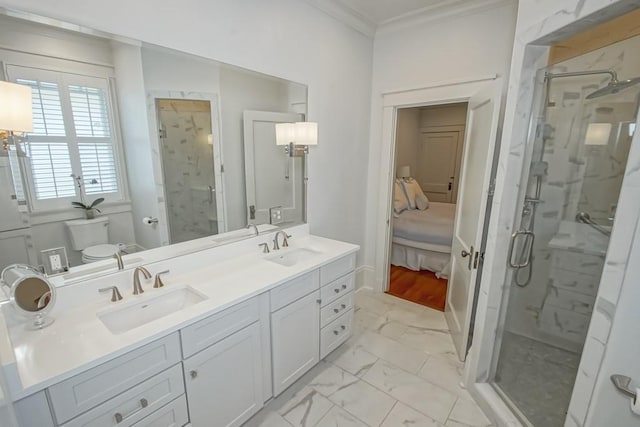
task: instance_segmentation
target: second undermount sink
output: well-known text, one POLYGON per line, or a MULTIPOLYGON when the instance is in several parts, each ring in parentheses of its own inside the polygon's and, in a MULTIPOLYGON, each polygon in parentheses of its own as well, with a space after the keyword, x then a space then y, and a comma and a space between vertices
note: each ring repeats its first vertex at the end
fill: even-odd
POLYGON ((111 309, 97 315, 102 322, 112 333, 117 335, 128 331, 196 304, 206 299, 206 297, 193 289, 189 287, 182 287, 145 300, 133 305, 117 309, 111 309))
POLYGON ((284 249, 281 253, 277 253, 269 256, 264 259, 274 263, 284 266, 292 266, 305 261, 314 257, 322 253, 313 249, 303 248, 295 248, 291 249, 284 249))

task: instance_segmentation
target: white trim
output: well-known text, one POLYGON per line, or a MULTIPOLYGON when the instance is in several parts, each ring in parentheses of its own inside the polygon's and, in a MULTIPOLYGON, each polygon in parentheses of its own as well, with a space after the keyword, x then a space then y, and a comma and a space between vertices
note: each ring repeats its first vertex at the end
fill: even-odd
POLYGON ((498 77, 494 75, 489 78, 475 79, 467 82, 457 81, 452 82, 447 85, 437 84, 430 88, 421 88, 399 92, 390 93, 383 95, 383 115, 382 138, 379 183, 378 187, 381 191, 377 209, 377 217, 375 237, 376 241, 375 270, 372 286, 379 291, 385 291, 388 285, 389 261, 391 242, 391 220, 393 175, 395 156, 395 133, 397 109, 416 106, 437 105, 462 102, 466 102, 483 87, 489 82, 493 81, 498 77))
POLYGON ((356 276, 356 290, 364 289, 373 290, 372 286, 374 277, 375 270, 373 266, 363 265, 358 267, 357 267, 355 272, 356 276))
POLYGON ((306 2, 340 22, 368 37, 373 38, 376 32, 377 24, 374 20, 336 0, 305 0, 306 2))

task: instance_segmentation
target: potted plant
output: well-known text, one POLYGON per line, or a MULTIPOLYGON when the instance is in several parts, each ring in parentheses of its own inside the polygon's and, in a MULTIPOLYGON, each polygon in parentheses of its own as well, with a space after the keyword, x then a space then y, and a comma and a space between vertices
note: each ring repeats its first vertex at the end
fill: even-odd
POLYGON ((102 213, 96 206, 103 202, 104 202, 104 198, 96 198, 93 202, 89 204, 82 202, 71 202, 74 208, 85 209, 85 214, 87 219, 91 219, 95 218, 95 213, 102 213))

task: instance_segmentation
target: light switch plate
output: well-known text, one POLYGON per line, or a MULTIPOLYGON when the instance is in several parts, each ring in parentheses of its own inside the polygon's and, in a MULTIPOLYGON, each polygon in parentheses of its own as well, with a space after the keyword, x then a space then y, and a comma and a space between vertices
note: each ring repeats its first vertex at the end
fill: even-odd
POLYGON ((274 224, 272 225, 279 224, 283 222, 284 222, 283 215, 283 210, 281 206, 275 206, 277 207, 272 207, 269 209, 270 217, 270 224, 274 224))
POLYGON ((68 259, 65 247, 61 247, 55 248, 48 249, 41 251, 41 256, 44 267, 44 271, 46 275, 54 275, 64 273, 69 270, 69 266, 68 259))

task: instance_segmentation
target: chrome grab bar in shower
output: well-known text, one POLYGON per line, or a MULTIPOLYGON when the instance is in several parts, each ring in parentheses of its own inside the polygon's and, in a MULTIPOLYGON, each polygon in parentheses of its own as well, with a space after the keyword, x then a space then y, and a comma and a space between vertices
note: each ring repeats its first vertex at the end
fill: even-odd
POLYGON ((508 265, 512 268, 516 268, 516 269, 528 267, 530 264, 532 259, 533 245, 535 238, 534 232, 529 230, 518 230, 512 234, 509 248, 508 253, 508 265), (520 259, 514 262, 513 257, 513 253, 516 245, 515 244, 518 236, 525 236, 525 240, 524 244, 529 246, 526 252, 525 263, 520 259))

